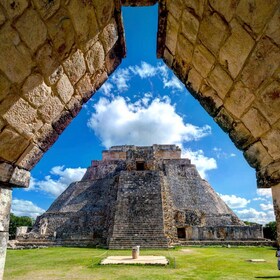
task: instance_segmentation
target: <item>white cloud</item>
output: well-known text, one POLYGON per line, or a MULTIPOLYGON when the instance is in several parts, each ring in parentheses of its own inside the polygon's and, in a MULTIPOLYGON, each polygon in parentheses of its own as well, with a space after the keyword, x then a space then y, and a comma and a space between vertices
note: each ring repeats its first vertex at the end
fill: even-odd
POLYGON ((221 148, 215 147, 214 146, 213 150, 216 155, 217 158, 220 159, 228 159, 232 157, 236 157, 236 154, 234 153, 228 153, 224 151, 221 148))
POLYGON ((257 189, 257 195, 267 198, 271 198, 272 196, 271 189, 269 188, 259 188, 261 189, 257 189))
POLYGON ((100 89, 104 95, 109 97, 110 95, 111 97, 111 93, 113 89, 113 85, 109 82, 108 81, 104 83, 100 89))
POLYGON ((128 83, 131 78, 130 72, 128 68, 123 68, 119 69, 113 74, 112 79, 113 83, 117 86, 118 91, 123 92, 121 91, 125 91, 129 89, 129 85, 128 83))
POLYGON ((227 195, 219 194, 219 195, 228 206, 233 209, 244 208, 250 203, 250 200, 248 200, 244 198, 233 195, 227 195))
POLYGON ((170 104, 170 100, 166 97, 161 99, 157 98, 149 101, 149 97, 145 96, 145 101, 141 100, 133 103, 120 96, 111 101, 105 98, 101 98, 94 106, 95 111, 91 116, 88 122, 88 125, 100 139, 105 147, 108 148, 114 145, 118 145, 131 144, 136 145, 169 144, 176 144, 181 145, 185 142, 190 141, 197 140, 210 134, 211 132, 211 127, 207 125, 200 127, 188 123, 184 123, 183 118, 175 112, 175 106, 170 104))
POLYGON ((33 190, 42 191, 51 194, 52 196, 56 197, 62 193, 69 185, 71 183, 76 181, 80 181, 84 174, 86 170, 86 168, 64 168, 64 166, 56 166, 51 169, 50 174, 50 175, 45 176, 44 180, 37 180, 34 178, 32 178, 31 183, 31 189, 33 190))
POLYGON ((142 79, 155 76, 158 72, 158 67, 155 67, 148 63, 142 61, 140 66, 136 65, 135 66, 131 66, 130 65, 129 70, 131 70, 134 75, 137 75, 141 77, 142 79))
POLYGON ((271 221, 274 221, 275 219, 274 212, 272 211, 267 211, 265 212, 261 211, 257 211, 257 210, 253 208, 248 208, 250 209, 236 210, 235 212, 238 216, 240 219, 252 222, 260 223, 261 224, 265 224, 271 221))
POLYGON ((183 149, 182 152, 182 158, 186 158, 190 159, 193 164, 195 164, 199 173, 202 178, 206 178, 206 172, 217 168, 217 164, 215 159, 213 158, 209 158, 205 156, 203 151, 201 150, 193 151, 189 149, 183 149))
POLYGON ((170 79, 166 79, 168 78, 163 77, 163 82, 164 88, 171 88, 173 90, 177 90, 182 91, 184 88, 181 82, 176 76, 172 76, 172 78, 170 79))
POLYGON ((17 216, 28 216, 34 218, 44 213, 46 211, 34 204, 30 201, 17 199, 13 199, 12 202, 11 208, 11 212, 15 214, 17 216))
POLYGON ((260 207, 263 211, 272 210, 273 210, 273 204, 271 203, 265 204, 261 203, 260 206, 260 207))

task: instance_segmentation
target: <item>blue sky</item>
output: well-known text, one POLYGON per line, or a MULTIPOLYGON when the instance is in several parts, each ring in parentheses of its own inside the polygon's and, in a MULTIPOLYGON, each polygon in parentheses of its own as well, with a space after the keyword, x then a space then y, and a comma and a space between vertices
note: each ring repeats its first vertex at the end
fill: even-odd
POLYGON ((257 190, 255 172, 246 162, 241 152, 237 150, 229 138, 190 94, 183 85, 156 55, 157 6, 145 8, 123 8, 123 13, 127 50, 127 56, 115 72, 86 105, 65 131, 32 171, 32 181, 29 189, 15 189, 13 193, 12 211, 17 215, 28 215, 34 217, 43 213, 60 193, 68 186, 70 182, 80 180, 92 159, 101 159, 101 151, 113 145, 133 144, 138 145, 167 144, 176 144, 180 146, 184 157, 190 158, 197 167, 200 173, 222 197, 241 219, 262 223, 266 223, 274 219, 270 190, 257 190))

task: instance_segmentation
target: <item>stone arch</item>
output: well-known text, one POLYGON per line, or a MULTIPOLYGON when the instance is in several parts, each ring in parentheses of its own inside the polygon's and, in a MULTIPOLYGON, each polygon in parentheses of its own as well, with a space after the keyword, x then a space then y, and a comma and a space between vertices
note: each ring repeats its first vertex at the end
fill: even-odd
MULTIPOLYGON (((120 5, 141 6, 159 4, 159 19, 157 45, 157 55, 169 66, 206 110, 229 136, 236 146, 244 151, 244 155, 249 164, 256 169, 258 187, 273 187, 275 210, 278 220, 280 197, 280 176, 280 22, 280 1, 230 0, 225 1, 209 0, 81 0, 7 0, 0 3, 0 178, 1 186, 9 188, 13 186, 27 186, 29 181, 29 172, 47 150, 56 140, 65 128, 78 113, 82 106, 106 80, 121 62, 126 52, 120 5)), ((7 212, 0 212, 0 234, 1 240, 7 230, 7 212)), ((8 189, 1 188, 0 199, 11 196, 8 189)), ((9 210, 9 198, 5 207, 9 210)))

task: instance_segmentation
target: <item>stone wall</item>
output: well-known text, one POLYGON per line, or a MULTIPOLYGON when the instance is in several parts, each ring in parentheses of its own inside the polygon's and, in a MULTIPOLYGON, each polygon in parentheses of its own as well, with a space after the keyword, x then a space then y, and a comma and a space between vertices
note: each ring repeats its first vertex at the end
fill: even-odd
POLYGON ((280 119, 280 27, 280 2, 276 0, 266 1, 247 1, 231 0, 227 1, 207 0, 199 0, 177 1, 168 0, 159 2, 158 56, 164 60, 206 110, 229 136, 234 143, 236 147, 244 151, 244 156, 248 162, 257 172, 258 187, 270 187, 280 182, 280 119))
POLYGON ((28 186, 29 179, 18 181, 11 179, 14 168, 22 169, 22 172, 31 170, 46 151, 51 147, 65 128, 78 113, 85 102, 93 95, 120 63, 125 51, 122 22, 119 1, 105 0, 98 0, 80 1, 76 0, 66 1, 18 0, 14 1, 1 1, 0 6, 0 148, 0 179, 4 182, 21 186, 28 186))
POLYGON ((236 240, 240 241, 249 240, 251 241, 256 240, 263 240, 263 233, 262 226, 258 225, 254 226, 232 226, 200 227, 196 227, 194 226, 185 228, 186 237, 185 240, 193 241, 198 240, 216 240, 214 241, 222 240, 220 241, 229 240, 233 241, 236 240))

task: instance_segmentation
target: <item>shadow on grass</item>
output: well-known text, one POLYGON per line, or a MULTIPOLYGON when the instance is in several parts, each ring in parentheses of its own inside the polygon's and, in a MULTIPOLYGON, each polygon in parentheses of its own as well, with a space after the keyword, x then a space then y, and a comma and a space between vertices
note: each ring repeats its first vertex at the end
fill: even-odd
POLYGON ((254 278, 263 279, 280 279, 280 276, 258 276, 254 278))

